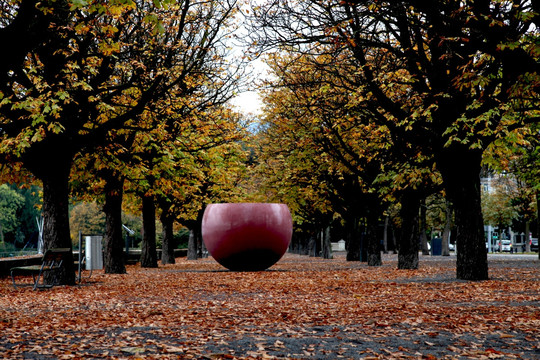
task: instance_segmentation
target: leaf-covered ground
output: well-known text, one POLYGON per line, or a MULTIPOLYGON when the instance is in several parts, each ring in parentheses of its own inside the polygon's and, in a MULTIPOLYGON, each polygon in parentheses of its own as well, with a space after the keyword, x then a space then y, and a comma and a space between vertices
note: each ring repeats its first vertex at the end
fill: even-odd
POLYGON ((330 359, 343 358, 364 359, 397 358, 452 359, 486 359, 497 358, 540 359, 540 262, 532 257, 490 257, 490 281, 468 282, 455 280, 455 257, 421 257, 421 269, 416 271, 396 271, 396 255, 384 255, 382 268, 369 268, 364 263, 346 262, 343 256, 328 260, 287 254, 280 262, 265 272, 228 272, 211 259, 192 261, 179 258, 176 264, 149 270, 130 265, 127 275, 106 275, 96 271, 79 286, 33 291, 29 288, 14 289, 9 279, 0 279, 0 352, 4 358, 17 359, 109 358, 210 359, 330 359))

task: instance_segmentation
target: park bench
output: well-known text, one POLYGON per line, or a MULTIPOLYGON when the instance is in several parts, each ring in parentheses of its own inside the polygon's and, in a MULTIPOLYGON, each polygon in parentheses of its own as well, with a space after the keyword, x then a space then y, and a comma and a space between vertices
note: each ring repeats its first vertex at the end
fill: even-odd
POLYGON ((40 265, 35 265, 15 267, 11 268, 10 271, 14 287, 28 285, 33 286, 33 290, 40 288, 49 288, 55 285, 53 284, 40 284, 40 279, 48 272, 58 271, 63 263, 65 256, 71 252, 71 248, 58 248, 46 250, 43 256, 42 261, 40 265), (31 274, 33 278, 33 284, 17 284, 15 281, 15 273, 31 274))

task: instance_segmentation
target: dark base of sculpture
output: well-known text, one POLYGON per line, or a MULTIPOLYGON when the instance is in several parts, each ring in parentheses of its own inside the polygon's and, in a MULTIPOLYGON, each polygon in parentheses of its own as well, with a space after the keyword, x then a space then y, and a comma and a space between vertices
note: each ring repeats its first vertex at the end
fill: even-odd
POLYGON ((225 258, 220 258, 219 263, 223 266, 232 271, 259 271, 266 270, 277 262, 282 256, 270 250, 255 249, 253 250, 248 250, 233 254, 225 258))

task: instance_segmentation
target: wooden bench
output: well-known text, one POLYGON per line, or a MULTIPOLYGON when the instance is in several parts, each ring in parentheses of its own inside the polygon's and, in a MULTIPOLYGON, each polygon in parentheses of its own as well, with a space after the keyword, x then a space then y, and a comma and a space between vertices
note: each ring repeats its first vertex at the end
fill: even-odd
POLYGON ((45 252, 42 259, 41 265, 35 265, 15 267, 11 268, 10 271, 14 287, 28 285, 33 286, 33 290, 40 288, 49 288, 55 285, 53 284, 40 284, 40 278, 44 276, 45 273, 59 270, 64 260, 65 256, 71 252, 71 248, 58 248, 54 249, 50 249, 45 252), (31 274, 33 278, 33 284, 17 284, 15 281, 15 273, 31 274))

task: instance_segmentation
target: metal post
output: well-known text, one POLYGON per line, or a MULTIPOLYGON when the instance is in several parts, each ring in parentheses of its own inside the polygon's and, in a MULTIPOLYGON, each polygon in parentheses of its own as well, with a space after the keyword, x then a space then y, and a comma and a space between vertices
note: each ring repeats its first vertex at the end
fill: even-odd
POLYGON ((82 274, 81 270, 82 262, 82 233, 83 232, 79 231, 79 237, 78 256, 78 283, 82 282, 81 281, 82 274))
POLYGON ((126 257, 129 257, 130 239, 130 235, 133 235, 135 232, 126 226, 127 225, 122 224, 123 229, 126 231, 125 244, 126 257))
POLYGON ((488 252, 493 252, 492 247, 492 226, 490 225, 488 225, 488 237, 487 235, 488 241, 488 252))
POLYGON ((129 239, 129 235, 126 231, 125 242, 125 251, 127 256, 129 253, 129 246, 130 248, 129 239))
POLYGON ((44 253, 43 228, 44 224, 44 219, 41 215, 40 217, 36 217, 37 224, 38 230, 38 243, 37 245, 39 255, 44 253))

